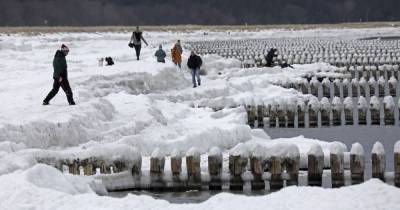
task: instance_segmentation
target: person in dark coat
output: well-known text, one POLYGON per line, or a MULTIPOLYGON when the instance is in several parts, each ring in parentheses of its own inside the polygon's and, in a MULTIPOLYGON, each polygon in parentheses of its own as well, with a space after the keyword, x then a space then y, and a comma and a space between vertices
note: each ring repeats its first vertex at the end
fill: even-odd
POLYGON ((268 67, 272 67, 274 62, 273 63, 273 58, 277 56, 276 54, 277 50, 277 49, 272 48, 268 53, 265 58, 266 60, 266 66, 268 67))
POLYGON ((135 48, 137 60, 139 60, 140 53, 141 49, 141 44, 142 40, 148 47, 148 44, 146 40, 144 38, 142 34, 142 30, 141 32, 138 26, 136 27, 136 31, 133 32, 130 41, 129 46, 133 45, 134 49, 135 48))
POLYGON ((191 69, 192 78, 193 88, 196 88, 198 84, 199 87, 201 84, 200 73, 199 75, 200 68, 202 64, 202 58, 201 60, 200 56, 196 55, 194 51, 191 51, 191 54, 188 60, 187 66, 191 69), (196 81, 196 77, 197 79, 197 84, 196 81))
POLYGON ((157 59, 157 62, 160 62, 165 63, 165 59, 166 55, 165 51, 162 49, 162 45, 160 43, 159 48, 156 52, 155 55, 157 59))
POLYGON ((54 81, 52 89, 44 100, 42 105, 49 105, 50 100, 58 93, 60 87, 63 89, 66 95, 69 105, 75 105, 74 99, 73 98, 73 94, 68 80, 67 63, 65 58, 68 54, 69 53, 69 49, 66 45, 62 44, 61 49, 56 51, 56 53, 53 60, 53 66, 54 70, 53 77, 54 81))

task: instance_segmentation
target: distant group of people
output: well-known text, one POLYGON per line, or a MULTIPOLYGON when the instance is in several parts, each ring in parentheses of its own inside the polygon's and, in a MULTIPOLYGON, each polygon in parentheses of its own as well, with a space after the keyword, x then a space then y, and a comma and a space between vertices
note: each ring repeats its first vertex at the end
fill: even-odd
MULTIPOLYGON (((43 101, 42 105, 49 105, 51 100, 55 97, 61 87, 64 91, 66 95, 69 105, 76 105, 76 104, 73 98, 73 94, 68 80, 67 63, 65 58, 69 53, 69 49, 66 45, 62 44, 61 48, 56 51, 53 61, 53 71, 54 69, 53 78, 53 88, 48 94, 43 101)), ((200 68, 202 65, 202 59, 192 50, 187 63, 188 68, 191 70, 192 80, 193 86, 194 88, 201 85, 200 72, 200 68)), ((148 42, 144 39, 142 31, 140 31, 139 27, 136 27, 136 30, 133 32, 128 46, 135 49, 137 61, 140 59, 140 53, 142 44, 142 40, 148 47, 148 42)), ((179 39, 174 45, 174 46, 171 50, 171 55, 173 63, 181 69, 182 57, 183 50, 179 39)), ((161 45, 160 44, 158 49, 155 54, 158 62, 165 63, 166 54, 161 45)))

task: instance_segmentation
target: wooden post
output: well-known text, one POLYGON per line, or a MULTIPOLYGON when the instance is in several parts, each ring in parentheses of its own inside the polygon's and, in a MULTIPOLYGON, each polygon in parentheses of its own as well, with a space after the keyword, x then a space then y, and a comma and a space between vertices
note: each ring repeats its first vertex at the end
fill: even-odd
POLYGON ((257 114, 258 128, 264 128, 264 124, 265 110, 265 105, 258 105, 257 108, 257 114))
POLYGON ((272 156, 270 159, 270 170, 271 176, 270 185, 270 189, 273 190, 281 189, 283 186, 282 171, 282 161, 281 157, 272 156))
POLYGON ((359 184, 363 182, 364 182, 365 159, 364 155, 364 151, 362 145, 358 143, 354 143, 352 146, 350 153, 350 162, 351 178, 352 184, 359 184))
POLYGON ((394 172, 395 174, 394 183, 396 187, 400 187, 400 140, 399 142, 398 140, 394 146, 394 172))
POLYGON ((244 181, 243 181, 242 177, 242 173, 245 172, 247 163, 248 163, 248 151, 245 145, 241 143, 236 146, 230 151, 229 160, 229 169, 231 177, 230 182, 230 190, 243 190, 244 181))
POLYGON ((341 101, 339 97, 334 97, 334 99, 332 101, 332 122, 333 126, 340 126, 341 124, 341 117, 343 106, 341 101))
POLYGON ((344 101, 344 107, 345 121, 345 125, 352 125, 354 124, 353 113, 353 104, 352 99, 351 97, 347 97, 344 101))
POLYGON ((385 125, 395 125, 395 111, 394 113, 395 108, 395 104, 392 96, 386 96, 384 99, 384 119, 385 125))
POLYGON ((333 143, 331 148, 330 155, 331 175, 332 187, 334 188, 344 186, 344 152, 342 146, 338 143, 333 143))
POLYGON ((370 105, 371 121, 371 125, 380 125, 380 105, 379 100, 376 96, 372 96, 370 100, 370 105))
POLYGON ((385 152, 382 143, 378 142, 376 142, 373 146, 371 153, 372 165, 372 177, 382 179, 380 180, 385 181, 385 152))
POLYGON ((364 97, 362 96, 360 96, 358 102, 357 109, 358 107, 358 124, 361 125, 367 125, 367 115, 368 105, 364 97))
POLYGON ((290 177, 290 179, 286 181, 286 185, 288 186, 293 185, 298 185, 298 179, 300 163, 300 155, 299 153, 295 156, 291 157, 287 157, 285 160, 286 170, 290 177))
POLYGON ((318 127, 318 113, 320 109, 320 104, 317 98, 316 97, 312 97, 308 103, 308 107, 309 123, 309 128, 318 127))
POLYGON ((307 172, 308 178, 308 185, 311 186, 322 186, 322 178, 324 166, 324 154, 322 149, 320 145, 316 144, 310 148, 310 149, 308 153, 308 174, 307 172))
POLYGON ((69 169, 69 173, 75 175, 79 175, 79 159, 75 160, 71 160, 73 161, 69 160, 66 162, 70 163, 68 165, 69 169))
POLYGON ((255 114, 257 114, 253 111, 255 111, 254 106, 248 105, 246 107, 248 119, 248 125, 252 128, 254 128, 255 124, 255 114))
POLYGON ((325 98, 322 98, 320 103, 321 105, 321 126, 330 126, 330 121, 331 105, 328 98, 324 97, 325 98))
POLYGON ((200 154, 196 148, 193 147, 187 152, 186 157, 186 162, 188 179, 187 182, 188 188, 192 190, 201 190, 201 180, 200 161, 200 154))
POLYGON ((277 127, 278 112, 277 114, 278 105, 274 104, 272 104, 271 107, 269 114, 269 126, 270 128, 274 128, 277 127))
POLYGON ((174 191, 178 191, 183 190, 183 183, 181 180, 180 176, 182 169, 182 156, 178 150, 174 149, 171 155, 171 164, 172 182, 172 188, 174 191))
POLYGON ((297 104, 297 108, 296 110, 297 114, 297 118, 298 122, 297 124, 299 128, 301 128, 305 127, 305 105, 303 101, 298 101, 297 104))
POLYGON ((222 190, 222 181, 221 179, 223 159, 221 150, 217 147, 214 147, 210 149, 208 159, 208 167, 210 176, 209 189, 210 190, 222 190))
POLYGON ((264 190, 265 188, 265 182, 262 177, 262 176, 264 172, 264 167, 263 158, 260 156, 254 155, 253 153, 253 155, 250 159, 250 163, 251 171, 253 175, 254 178, 253 179, 251 182, 251 189, 254 190, 264 190))
POLYGON ((165 190, 167 184, 163 181, 165 158, 162 154, 159 148, 156 148, 153 152, 150 159, 150 176, 151 180, 150 187, 151 190, 160 191, 165 190))

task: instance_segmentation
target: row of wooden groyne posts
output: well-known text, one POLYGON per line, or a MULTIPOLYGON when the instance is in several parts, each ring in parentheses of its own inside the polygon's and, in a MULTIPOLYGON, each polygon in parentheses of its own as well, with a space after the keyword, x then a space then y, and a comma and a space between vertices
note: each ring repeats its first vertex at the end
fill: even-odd
POLYGON ((313 77, 311 78, 304 78, 296 81, 290 82, 284 82, 280 81, 272 83, 278 85, 282 87, 295 89, 304 94, 311 94, 319 98, 325 97, 329 98, 338 97, 346 98, 344 97, 360 97, 358 96, 370 97, 375 96, 380 97, 389 96, 396 97, 400 95, 399 84, 398 80, 392 76, 389 80, 385 80, 382 76, 377 82, 374 78, 367 79, 363 77, 359 79, 352 79, 351 81, 347 78, 321 78, 313 77))
POLYGON ((325 97, 319 100, 314 96, 306 100, 300 98, 289 103, 281 102, 282 103, 258 104, 257 106, 255 102, 249 102, 250 106, 245 104, 242 106, 246 107, 248 121, 247 124, 252 128, 256 127, 260 128, 267 127, 273 128, 278 127, 299 128, 308 127, 335 126, 350 125, 381 125, 392 126, 397 125, 400 120, 400 116, 396 117, 396 112, 400 114, 400 106, 396 107, 394 100, 392 96, 386 96, 381 104, 379 99, 375 96, 370 99, 368 104, 365 97, 360 96, 355 104, 352 97, 348 97, 342 101, 339 97, 335 97, 332 101, 325 97))
MULTIPOLYGON (((222 190, 228 186, 230 190, 243 190, 245 185, 250 185, 252 190, 276 190, 286 186, 299 185, 299 172, 307 173, 307 186, 322 186, 322 178, 324 173, 330 173, 332 188, 345 186, 345 172, 350 175, 351 184, 358 184, 365 181, 365 157, 363 147, 358 143, 353 144, 350 153, 348 152, 336 142, 331 145, 328 164, 324 160, 324 153, 320 145, 316 144, 311 147, 307 154, 306 164, 301 164, 299 150, 296 145, 288 144, 279 144, 274 146, 281 152, 274 152, 274 148, 265 151, 260 147, 251 153, 244 149, 245 145, 241 143, 229 152, 229 171, 223 171, 223 155, 220 149, 213 147, 208 154, 208 170, 201 171, 201 155, 195 148, 191 148, 184 157, 180 155, 170 155, 170 166, 166 165, 166 157, 160 154, 159 148, 150 157, 150 171, 142 171, 142 158, 139 154, 136 159, 126 160, 106 160, 96 157, 83 159, 63 160, 54 161, 50 158, 37 158, 38 162, 51 165, 61 170, 67 170, 70 174, 81 175, 93 175, 99 172, 102 173, 96 175, 104 181, 112 179, 114 183, 118 182, 118 174, 124 174, 130 177, 117 186, 109 185, 108 190, 152 190, 161 191, 165 190, 172 191, 199 190, 222 190), (349 157, 350 168, 345 168, 345 155, 349 157), (186 170, 182 167, 184 158, 186 170), (165 169, 169 166, 171 170, 165 169)), ((385 173, 386 168, 385 159, 385 152, 383 146, 380 142, 376 142, 371 151, 372 171, 372 178, 378 178, 385 182, 386 178, 385 173)), ((394 185, 400 188, 400 141, 395 144, 394 155, 394 185)))

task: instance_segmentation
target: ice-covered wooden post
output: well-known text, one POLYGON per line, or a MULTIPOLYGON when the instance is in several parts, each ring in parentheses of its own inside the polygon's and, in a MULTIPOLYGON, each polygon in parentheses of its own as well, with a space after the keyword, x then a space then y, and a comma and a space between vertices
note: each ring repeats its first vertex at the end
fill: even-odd
POLYGON ((370 105, 371 121, 371 125, 380 125, 380 103, 378 97, 374 96, 370 98, 370 105))
POLYGON ((331 175, 332 187, 334 188, 344 186, 344 150, 341 144, 335 142, 331 145, 330 150, 330 157, 331 175))
POLYGON ((350 155, 350 162, 351 178, 352 184, 359 184, 363 182, 364 182, 364 178, 365 162, 364 150, 361 144, 357 143, 354 143, 351 148, 350 155))
MULTIPOLYGON (((350 82, 348 78, 345 78, 342 83, 343 96, 341 97, 345 98, 351 95, 351 91, 350 87, 352 87, 348 84, 350 84, 350 82)), ((340 95, 339 97, 341 98, 340 95)))
POLYGON ((365 78, 363 77, 362 77, 359 82, 360 94, 360 96, 367 96, 367 82, 365 78))
POLYGON ((343 101, 344 107, 345 121, 345 125, 352 125, 354 124, 353 113, 353 102, 351 97, 347 97, 346 99, 345 97, 344 103, 343 101))
POLYGON ((214 147, 210 149, 208 156, 208 167, 210 176, 209 189, 210 190, 222 190, 222 183, 221 179, 222 169, 223 159, 221 150, 217 147, 214 147))
POLYGON ((116 168, 122 170, 120 171, 126 170, 127 167, 130 171, 135 180, 139 180, 142 173, 141 170, 142 163, 142 159, 140 151, 136 148, 132 148, 130 151, 130 154, 125 154, 129 156, 129 160, 125 165, 126 159, 128 158, 122 158, 122 160, 118 160, 114 161, 114 165, 116 165, 116 168))
POLYGON ((183 183, 180 177, 180 175, 182 171, 182 156, 181 152, 176 149, 174 149, 171 154, 171 164, 172 182, 172 186, 173 190, 179 191, 183 187, 183 183))
POLYGON ((368 80, 369 90, 369 95, 372 96, 377 95, 378 93, 377 83, 374 77, 370 77, 369 82, 368 80))
POLYGON ((271 156, 269 160, 270 166, 271 179, 270 182, 270 189, 273 190, 281 189, 283 186, 282 172, 283 172, 282 164, 283 160, 282 157, 281 157, 274 155, 272 156, 271 156))
POLYGON ((334 99, 332 101, 332 124, 335 126, 340 126, 341 124, 341 117, 343 106, 343 105, 339 97, 334 97, 334 99))
POLYGON ((269 106, 271 107, 269 115, 269 127, 273 128, 277 127, 278 123, 277 124, 278 118, 278 107, 279 105, 275 102, 274 102, 269 106))
POLYGON ((397 141, 394 146, 394 171, 395 175, 394 179, 394 183, 396 187, 400 187, 400 141, 397 141))
POLYGON ((255 124, 256 116, 256 109, 254 105, 254 103, 250 103, 245 106, 246 108, 248 119, 248 125, 252 128, 254 128, 255 124))
POLYGON ((242 143, 240 143, 234 147, 230 152, 229 157, 229 169, 231 177, 230 182, 230 190, 243 190, 244 181, 243 181, 242 177, 242 173, 245 172, 247 163, 248 163, 248 150, 246 146, 242 143))
POLYGON ((322 97, 325 97, 330 98, 331 96, 331 83, 329 79, 330 78, 324 78, 322 82, 322 97))
POLYGON ((366 125, 367 123, 367 116, 368 104, 366 100, 363 96, 360 96, 358 102, 357 106, 358 110, 358 124, 361 125, 366 125))
POLYGON ((93 164, 93 158, 88 158, 84 159, 80 161, 80 165, 83 167, 84 171, 84 175, 89 176, 94 174, 96 169, 93 164))
POLYGON ((69 173, 75 175, 79 175, 79 159, 74 160, 76 159, 72 160, 68 160, 69 173))
POLYGON ((352 79, 351 85, 352 89, 352 97, 358 97, 359 95, 359 81, 356 79, 352 79))
POLYGON ((385 170, 385 151, 382 143, 378 141, 374 144, 371 152, 372 166, 372 177, 382 179, 380 180, 385 181, 385 174, 384 176, 385 170))
POLYGON ((331 105, 328 98, 324 97, 325 98, 322 98, 320 103, 321 105, 321 125, 324 126, 330 126, 330 121, 331 105))
POLYGON ((188 178, 187 183, 189 189, 200 190, 201 188, 201 178, 200 159, 200 154, 198 150, 196 148, 192 147, 186 154, 186 158, 187 174, 188 178))
POLYGON ((262 176, 264 172, 264 164, 265 166, 264 159, 264 150, 262 147, 258 147, 253 153, 250 158, 250 165, 251 171, 253 175, 253 179, 251 182, 251 189, 254 190, 264 190, 265 188, 265 181, 264 181, 262 176))
POLYGON ((392 96, 386 96, 384 99, 384 119, 385 125, 395 125, 395 104, 392 96))
POLYGON ((297 127, 305 127, 305 108, 306 106, 304 100, 300 98, 298 98, 297 101, 296 116, 297 114, 297 127))
POLYGON ((298 185, 298 179, 300 164, 300 154, 299 149, 296 145, 292 144, 294 145, 288 145, 286 158, 285 159, 286 172, 288 173, 290 178, 286 181, 286 185, 288 186, 293 185, 298 185))
POLYGON ((296 111, 297 101, 294 99, 290 99, 292 100, 288 100, 287 105, 286 116, 287 114, 287 127, 291 128, 295 127, 295 119, 296 111))
POLYGON ((379 76, 378 83, 378 87, 379 97, 381 97, 385 96, 385 91, 386 81, 384 77, 382 75, 380 78, 379 76))
POLYGON ((318 99, 319 95, 319 91, 320 83, 316 77, 313 77, 310 82, 310 84, 311 94, 317 97, 318 99))
POLYGON ((393 96, 394 97, 398 96, 397 95, 397 86, 398 82, 396 78, 392 76, 388 82, 389 84, 389 95, 393 96))
POLYGON ((309 127, 318 127, 318 113, 320 109, 320 104, 317 97, 311 97, 308 103, 308 107, 309 123, 309 127))
POLYGON ((304 94, 309 94, 309 90, 310 86, 307 80, 306 79, 302 79, 300 83, 300 91, 304 94))
POLYGON ((284 101, 280 101, 278 107, 277 112, 278 122, 278 126, 281 127, 287 127, 287 123, 286 118, 287 118, 286 113, 287 105, 284 101))
POLYGON ((334 87, 333 90, 334 88, 333 98, 334 96, 341 97, 342 97, 343 94, 341 93, 342 91, 341 92, 342 87, 342 83, 340 79, 336 78, 333 83, 334 87))
POLYGON ((265 110, 266 109, 264 104, 258 104, 257 107, 257 120, 258 128, 264 128, 264 124, 265 110))
POLYGON ((308 152, 308 171, 307 175, 308 179, 308 185, 311 186, 322 186, 322 179, 324 164, 324 154, 320 145, 318 144, 313 144, 308 152))
POLYGON ((150 173, 151 181, 150 186, 151 190, 155 190, 159 191, 160 190, 164 190, 166 186, 165 182, 163 181, 164 171, 165 162, 165 158, 160 149, 156 148, 151 155, 150 162, 150 173))

